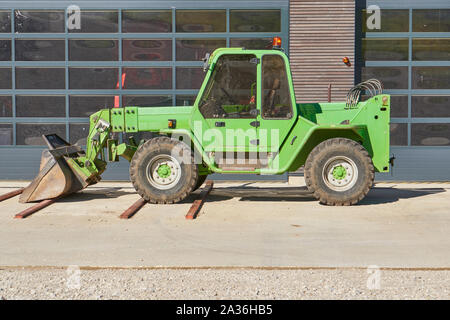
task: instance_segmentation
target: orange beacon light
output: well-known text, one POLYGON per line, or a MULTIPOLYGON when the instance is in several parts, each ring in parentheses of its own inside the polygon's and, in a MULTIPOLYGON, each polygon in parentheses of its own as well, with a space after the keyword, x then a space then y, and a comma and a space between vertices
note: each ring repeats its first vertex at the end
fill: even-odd
POLYGON ((282 41, 280 37, 274 37, 273 40, 273 48, 278 49, 282 48, 281 47, 281 45, 282 41))

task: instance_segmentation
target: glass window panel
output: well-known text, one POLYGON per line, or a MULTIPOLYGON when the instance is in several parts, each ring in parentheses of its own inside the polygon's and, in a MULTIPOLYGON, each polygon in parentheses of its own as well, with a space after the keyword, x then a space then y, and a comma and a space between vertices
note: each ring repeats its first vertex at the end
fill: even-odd
POLYGON ((281 15, 280 10, 230 10, 230 32, 281 32, 281 15))
POLYGON ((7 40, 1 39, 0 42, 0 61, 10 61, 11 59, 11 40, 7 40))
POLYGON ((412 67, 412 83, 413 89, 450 89, 450 67, 441 66, 443 67, 412 67))
POLYGON ((172 40, 168 39, 139 39, 131 40, 123 39, 123 61, 172 61, 172 40))
MULTIPOLYGON (((390 116, 393 118, 404 118, 408 117, 408 96, 404 95, 391 95, 390 97, 391 99, 390 108, 390 116)), ((365 95, 364 95, 361 97, 361 101, 365 101, 370 97, 365 95)))
POLYGON ((16 39, 15 44, 15 57, 16 61, 65 61, 65 40, 54 40, 46 39, 32 40, 28 40, 16 39))
POLYGON ((65 117, 66 114, 65 109, 65 96, 30 96, 16 96, 16 117, 65 117))
POLYGON ((450 9, 432 9, 434 10, 426 9, 413 9, 413 32, 450 32, 450 9))
POLYGON ((292 118, 292 105, 289 84, 284 61, 281 56, 275 55, 264 55, 262 61, 263 74, 262 113, 262 118, 292 118))
POLYGON ((362 47, 363 57, 364 61, 408 61, 408 52, 409 46, 408 39, 362 39, 362 47))
POLYGON ((204 91, 199 103, 199 110, 205 118, 256 118, 252 114, 252 110, 256 109, 256 93, 257 71, 257 64, 253 62, 256 56, 248 54, 230 54, 223 55, 218 59, 213 72, 204 91))
POLYGON ((203 32, 226 32, 226 10, 176 10, 176 32, 186 32, 190 33, 203 32))
POLYGON ((66 139, 66 124, 38 123, 17 123, 16 128, 16 141, 17 145, 47 145, 42 138, 42 134, 47 134, 54 133, 58 135, 64 139, 66 139))
POLYGON ((12 97, 10 96, 0 96, 0 117, 12 117, 12 97))
POLYGON ((69 40, 69 59, 72 61, 118 61, 118 40, 99 39, 91 40, 81 40, 69 40))
POLYGON ((89 127, 90 127, 89 123, 72 123, 70 124, 69 125, 69 134, 70 138, 69 141, 71 144, 75 144, 80 146, 84 146, 86 145, 87 137, 89 133, 89 127))
POLYGON ((195 102, 196 98, 196 96, 194 95, 177 95, 176 98, 176 106, 193 106, 195 102))
POLYGON ((12 87, 12 75, 11 68, 0 68, 0 89, 11 89, 12 87))
POLYGON ((172 97, 173 96, 159 96, 149 95, 145 96, 143 95, 133 96, 129 95, 125 95, 124 97, 123 95, 123 105, 126 106, 150 107, 157 106, 173 106, 172 97))
POLYGON ((65 30, 64 10, 46 11, 22 10, 15 10, 15 32, 22 33, 63 33, 65 30))
POLYGON ((65 89, 65 68, 39 68, 18 67, 16 70, 16 89, 65 89))
POLYGON ((374 78, 379 80, 382 82, 385 89, 408 89, 408 67, 362 67, 362 81, 368 80, 374 78))
POLYGON ((201 67, 196 67, 192 68, 188 67, 176 67, 176 85, 177 89, 198 89, 201 87, 203 80, 205 76, 205 73, 201 67))
POLYGON ((88 117, 94 113, 102 109, 110 108, 114 105, 114 101, 115 97, 113 96, 81 96, 71 95, 69 98, 69 117, 88 117))
POLYGON ((156 67, 154 68, 124 68, 122 73, 126 74, 123 89, 172 89, 172 72, 171 68, 162 68, 156 67))
POLYGON ((70 89, 117 89, 118 87, 119 75, 118 68, 69 68, 69 85, 70 89))
POLYGON ((395 118, 395 117, 399 118, 404 117, 408 117, 408 96, 404 95, 401 96, 391 95, 391 104, 390 102, 391 111, 390 115, 395 118))
POLYGON ((450 117, 450 96, 412 96, 411 106, 412 108, 412 117, 450 117))
POLYGON ((172 32, 172 12, 169 10, 156 11, 132 10, 127 10, 122 12, 122 32, 129 33, 165 33, 172 32))
POLYGON ((11 31, 11 15, 9 11, 0 11, 0 33, 10 33, 11 31))
POLYGON ((0 145, 12 145, 13 141, 13 128, 12 124, 10 124, 0 123, 0 145))
POLYGON ((413 123, 411 129, 411 141, 412 145, 429 146, 450 146, 450 123, 413 123))
POLYGON ((207 39, 177 39, 176 42, 177 49, 176 52, 176 61, 201 61, 205 57, 206 53, 211 53, 217 48, 226 47, 226 39, 207 39))
POLYGON ((446 61, 450 60, 450 39, 413 39, 412 58, 417 61, 446 61))
POLYGON ((403 146, 407 145, 407 132, 408 128, 406 123, 391 123, 390 126, 390 145, 395 146, 403 146))
POLYGON ((81 10, 81 22, 80 29, 74 29, 68 31, 74 33, 118 33, 118 11, 89 11, 81 10))
POLYGON ((399 9, 382 9, 381 14, 380 29, 369 29, 371 26, 371 18, 374 13, 367 14, 366 10, 362 10, 362 24, 363 32, 409 32, 409 10, 399 9))
POLYGON ((236 47, 248 49, 272 49, 272 38, 231 38, 230 41, 230 47, 236 47))

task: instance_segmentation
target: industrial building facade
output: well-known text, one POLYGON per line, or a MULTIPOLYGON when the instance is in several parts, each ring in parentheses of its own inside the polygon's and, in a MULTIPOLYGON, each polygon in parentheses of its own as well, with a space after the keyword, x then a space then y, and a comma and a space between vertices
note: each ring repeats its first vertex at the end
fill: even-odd
MULTIPOLYGON (((450 3, 446 0, 431 0, 426 3, 415 1, 359 1, 349 0, 307 1, 301 0, 253 1, 96 1, 0 1, 0 179, 31 179, 38 171, 40 155, 43 148, 41 134, 54 132, 72 143, 83 144, 88 128, 90 114, 102 108, 116 106, 191 106, 204 76, 201 58, 218 47, 268 48, 274 36, 280 36, 290 59, 298 102, 327 102, 330 88, 332 101, 345 100, 346 92, 357 82, 376 77, 383 82, 386 93, 392 94, 391 149, 397 159, 392 175, 382 175, 378 179, 413 180, 450 180, 450 3), (368 22, 373 13, 373 4, 381 9, 381 24, 374 29, 368 22), (350 58, 351 66, 343 64, 342 57, 350 58)), ((105 179, 128 179, 128 163, 123 161, 111 165, 117 168, 105 175, 105 179)))

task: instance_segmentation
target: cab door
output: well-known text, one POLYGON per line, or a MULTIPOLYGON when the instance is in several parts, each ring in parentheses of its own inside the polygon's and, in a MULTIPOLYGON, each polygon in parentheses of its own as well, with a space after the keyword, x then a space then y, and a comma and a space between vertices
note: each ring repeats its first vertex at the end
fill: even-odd
POLYGON ((257 152, 257 103, 257 90, 258 60, 254 54, 223 54, 218 58, 213 71, 198 103, 198 109, 204 119, 207 126, 203 133, 203 139, 205 150, 220 153, 228 158, 237 158, 237 153, 257 152))
POLYGON ((258 133, 259 153, 262 157, 267 152, 275 153, 278 152, 279 148, 288 135, 296 120, 295 97, 294 95, 292 81, 288 74, 290 75, 289 65, 284 56, 275 53, 273 54, 266 54, 262 56, 261 63, 261 96, 260 94, 261 107, 257 121, 259 122, 258 133))

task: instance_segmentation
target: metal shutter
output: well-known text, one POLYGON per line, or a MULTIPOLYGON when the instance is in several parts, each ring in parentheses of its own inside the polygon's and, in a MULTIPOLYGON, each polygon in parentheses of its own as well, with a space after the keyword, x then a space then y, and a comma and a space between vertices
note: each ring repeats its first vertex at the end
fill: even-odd
POLYGON ((290 0, 290 46, 289 51, 293 78, 297 102, 323 102, 328 100, 328 85, 332 84, 332 101, 345 100, 346 93, 353 86, 354 80, 355 32, 355 0, 321 1, 290 0), (349 57, 353 66, 347 67, 342 61, 342 57, 349 57))

